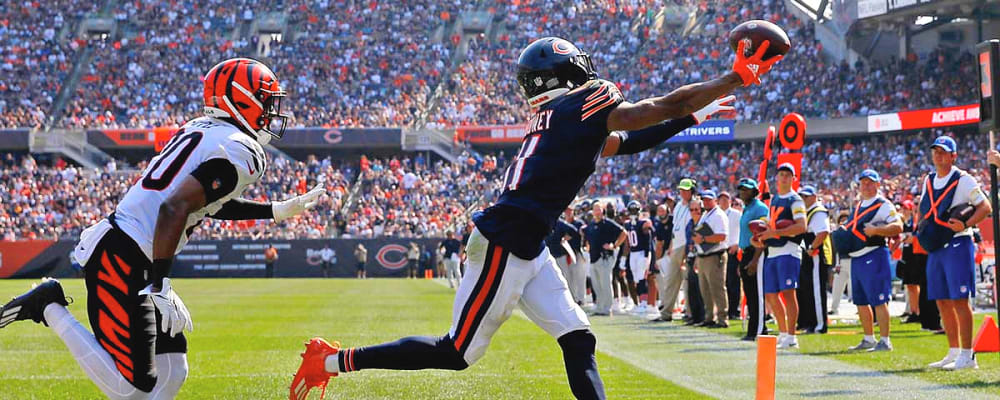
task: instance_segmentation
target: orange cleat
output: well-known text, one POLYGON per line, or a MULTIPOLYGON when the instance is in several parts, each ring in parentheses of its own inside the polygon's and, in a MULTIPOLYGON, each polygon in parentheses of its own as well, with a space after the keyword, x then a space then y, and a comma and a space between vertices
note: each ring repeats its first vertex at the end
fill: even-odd
POLYGON ((328 356, 338 354, 340 347, 340 343, 335 341, 332 344, 321 338, 315 337, 305 343, 306 351, 300 354, 303 359, 290 387, 290 400, 305 400, 312 387, 322 387, 321 400, 325 395, 325 391, 330 378, 338 375, 338 373, 330 373, 325 370, 325 361, 328 356))

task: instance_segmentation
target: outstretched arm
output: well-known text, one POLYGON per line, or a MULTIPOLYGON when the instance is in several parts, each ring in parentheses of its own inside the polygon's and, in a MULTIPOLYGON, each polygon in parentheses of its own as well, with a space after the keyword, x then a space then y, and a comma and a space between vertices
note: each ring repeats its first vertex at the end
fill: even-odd
MULTIPOLYGON (((608 132, 621 131, 639 131, 649 127, 660 128, 645 132, 643 143, 634 147, 639 150, 629 150, 630 146, 625 143, 627 153, 620 153, 617 148, 627 141, 621 138, 608 141, 601 155, 629 154, 653 147, 649 143, 654 141, 658 144, 686 127, 673 131, 683 124, 679 121, 684 120, 689 123, 688 117, 717 103, 719 98, 727 95, 736 88, 760 83, 760 77, 768 72, 774 64, 781 60, 782 56, 775 56, 765 61, 761 59, 769 46, 769 41, 763 42, 752 56, 746 56, 745 49, 746 43, 741 41, 736 53, 736 59, 730 72, 718 78, 708 81, 686 85, 677 89, 665 96, 645 99, 633 104, 629 103, 622 103, 609 113, 607 121, 608 132), (667 120, 678 120, 674 124, 667 120)), ((695 115, 695 124, 704 119, 695 115)), ((706 115, 724 110, 716 110, 706 115)))
POLYGON ((728 104, 735 100, 735 96, 730 95, 713 101, 706 106, 682 118, 669 120, 643 129, 632 131, 616 131, 607 137, 602 154, 603 158, 620 154, 634 154, 654 147, 686 129, 706 120, 714 114, 733 111, 734 107, 728 104))
POLYGON ((210 216, 211 218, 223 220, 243 220, 270 219, 274 218, 272 203, 268 202, 258 202, 240 198, 236 198, 226 202, 220 210, 210 216))
POLYGON ((643 129, 666 120, 683 118, 708 105, 715 100, 742 86, 743 82, 738 74, 733 71, 723 76, 714 80, 687 85, 677 89, 665 96, 644 99, 636 103, 622 103, 608 115, 608 131, 626 131, 643 129))

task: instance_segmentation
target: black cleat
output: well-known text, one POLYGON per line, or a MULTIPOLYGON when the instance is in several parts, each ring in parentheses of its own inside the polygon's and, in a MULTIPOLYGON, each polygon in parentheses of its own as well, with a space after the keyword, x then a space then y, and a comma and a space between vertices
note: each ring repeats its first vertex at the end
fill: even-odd
POLYGON ((41 282, 33 285, 32 289, 20 296, 11 300, 0 309, 0 328, 5 327, 14 321, 25 320, 29 319, 37 323, 42 323, 48 326, 44 319, 43 311, 48 304, 55 303, 65 306, 69 304, 59 281, 52 278, 43 278, 41 282))

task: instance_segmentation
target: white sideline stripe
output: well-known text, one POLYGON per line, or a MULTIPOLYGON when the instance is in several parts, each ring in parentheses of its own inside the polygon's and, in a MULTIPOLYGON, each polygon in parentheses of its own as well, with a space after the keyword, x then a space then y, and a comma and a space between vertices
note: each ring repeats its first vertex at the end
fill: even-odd
MULTIPOLYGON (((593 330, 598 339, 598 351, 660 378, 691 390, 720 399, 753 397, 756 385, 756 344, 744 342, 734 337, 701 329, 668 324, 651 325, 631 314, 618 317, 600 317, 591 320, 593 330), (629 325, 625 331, 620 328, 624 325, 629 325)), ((797 350, 779 351, 776 375, 776 398, 839 399, 879 400, 946 399, 995 399, 988 394, 870 369, 829 358, 802 354, 797 350)), ((531 322, 519 308, 513 314, 531 322)), ((446 282, 434 279, 435 283, 446 287, 446 282)), ((912 367, 922 368, 922 364, 912 367)))

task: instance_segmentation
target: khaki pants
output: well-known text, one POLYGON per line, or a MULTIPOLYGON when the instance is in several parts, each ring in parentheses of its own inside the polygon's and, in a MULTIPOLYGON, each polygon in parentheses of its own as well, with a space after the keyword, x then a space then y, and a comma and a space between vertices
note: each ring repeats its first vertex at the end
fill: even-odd
POLYGON ((674 306, 677 300, 681 286, 685 279, 684 270, 684 263, 686 255, 686 247, 681 247, 673 249, 669 259, 665 270, 661 271, 660 278, 659 296, 662 302, 663 308, 661 311, 661 318, 671 318, 673 313, 674 306))
POLYGON ((695 261, 698 271, 700 290, 705 307, 705 319, 706 323, 716 322, 723 323, 727 321, 728 315, 728 300, 726 284, 726 271, 728 255, 725 251, 720 254, 703 257, 697 257, 695 261))
POLYGON ((593 312, 608 315, 611 311, 613 299, 611 274, 615 261, 613 257, 603 257, 596 261, 591 261, 592 269, 592 274, 591 276, 593 289, 596 295, 597 301, 593 312))

